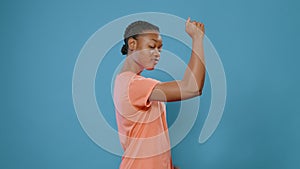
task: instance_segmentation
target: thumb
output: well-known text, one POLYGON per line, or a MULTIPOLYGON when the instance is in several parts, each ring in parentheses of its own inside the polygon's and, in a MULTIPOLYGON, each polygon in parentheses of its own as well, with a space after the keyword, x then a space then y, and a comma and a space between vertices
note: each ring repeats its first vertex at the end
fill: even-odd
POLYGON ((188 20, 187 18, 186 23, 189 23, 190 21, 190 17, 188 17, 188 20))

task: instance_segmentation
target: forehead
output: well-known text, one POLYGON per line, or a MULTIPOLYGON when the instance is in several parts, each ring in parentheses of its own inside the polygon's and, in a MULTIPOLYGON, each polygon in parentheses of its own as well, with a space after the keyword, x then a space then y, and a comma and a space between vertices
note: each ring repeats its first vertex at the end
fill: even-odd
POLYGON ((149 42, 152 41, 158 43, 162 43, 162 38, 159 33, 160 32, 145 32, 141 34, 140 34, 138 38, 145 41, 149 42))

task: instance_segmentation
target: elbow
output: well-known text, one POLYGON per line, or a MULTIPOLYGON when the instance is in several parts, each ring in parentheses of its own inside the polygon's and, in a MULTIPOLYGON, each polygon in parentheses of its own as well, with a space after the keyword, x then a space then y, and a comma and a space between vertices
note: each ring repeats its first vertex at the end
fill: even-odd
POLYGON ((197 87, 194 88, 194 92, 193 92, 196 98, 196 96, 201 96, 202 95, 202 91, 203 87, 202 85, 199 86, 198 84, 197 87))
POLYGON ((202 89, 200 89, 194 92, 195 98, 197 96, 201 96, 202 94, 202 89))
POLYGON ((202 94, 202 89, 200 90, 201 89, 197 90, 189 90, 185 92, 187 94, 185 95, 189 97, 187 98, 191 98, 195 97, 203 95, 202 94))
POLYGON ((192 84, 186 84, 182 83, 181 86, 181 91, 185 99, 186 98, 190 98, 200 96, 202 95, 202 86, 194 84, 190 85, 192 84))
POLYGON ((197 92, 198 96, 200 96, 202 95, 202 89, 198 90, 198 94, 197 92))

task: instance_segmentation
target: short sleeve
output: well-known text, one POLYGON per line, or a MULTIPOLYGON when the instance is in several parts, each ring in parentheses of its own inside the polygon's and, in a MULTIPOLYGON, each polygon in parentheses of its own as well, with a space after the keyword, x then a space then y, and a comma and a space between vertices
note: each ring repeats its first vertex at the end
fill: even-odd
POLYGON ((151 94, 153 89, 157 83, 160 83, 157 80, 149 78, 145 78, 140 76, 140 77, 133 78, 129 86, 129 98, 132 105, 140 107, 148 107, 152 104, 148 100, 151 94))

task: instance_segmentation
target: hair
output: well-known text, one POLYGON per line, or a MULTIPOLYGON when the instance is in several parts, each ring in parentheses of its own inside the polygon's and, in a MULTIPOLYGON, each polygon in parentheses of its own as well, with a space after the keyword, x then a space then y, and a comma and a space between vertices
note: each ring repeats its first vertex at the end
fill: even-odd
POLYGON ((139 35, 146 31, 155 31, 159 32, 159 27, 157 27, 157 26, 145 21, 136 21, 127 26, 127 27, 124 34, 124 44, 121 49, 121 53, 124 55, 127 55, 128 53, 128 39, 130 38, 134 38, 135 40, 138 36, 139 35))

